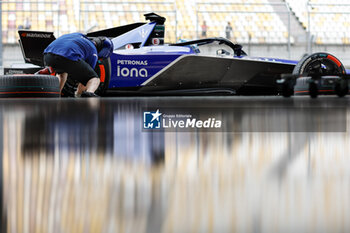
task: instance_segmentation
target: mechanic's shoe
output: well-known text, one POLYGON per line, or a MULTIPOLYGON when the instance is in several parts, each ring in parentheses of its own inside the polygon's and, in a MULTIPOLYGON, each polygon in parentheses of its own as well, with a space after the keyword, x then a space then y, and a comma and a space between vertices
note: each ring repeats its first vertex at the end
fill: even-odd
POLYGON ((78 95, 78 90, 74 92, 74 97, 77 98, 81 97, 81 94, 83 93, 79 93, 78 95))
POLYGON ((81 97, 100 97, 94 93, 90 92, 88 92, 84 91, 83 93, 82 91, 81 97))

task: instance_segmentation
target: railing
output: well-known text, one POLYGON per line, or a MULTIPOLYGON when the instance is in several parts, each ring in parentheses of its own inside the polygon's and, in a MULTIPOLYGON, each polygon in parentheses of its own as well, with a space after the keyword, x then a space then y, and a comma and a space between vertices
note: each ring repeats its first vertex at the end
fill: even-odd
MULTIPOLYGON (((17 44, 18 39, 17 31, 19 27, 24 28, 41 31, 53 31, 56 37, 69 32, 103 29, 103 25, 94 25, 93 19, 92 15, 103 15, 103 17, 104 24, 113 27, 136 22, 131 19, 125 23, 117 22, 111 25, 109 23, 110 19, 104 15, 123 14, 128 14, 133 15, 138 14, 141 22, 145 21, 143 16, 140 16, 144 13, 148 13, 152 11, 167 17, 167 24, 171 24, 171 34, 165 36, 175 42, 177 33, 177 18, 176 5, 175 1, 163 2, 119 2, 103 1, 99 2, 87 1, 49 1, 41 0, 33 1, 29 0, 21 1, 16 0, 12 1, 0 1, 0 17, 3 21, 0 25, 0 57, 0 68, 3 68, 3 44, 13 44, 10 46, 17 44), (119 10, 113 9, 113 6, 119 5, 124 9, 127 4, 131 10, 127 10, 123 9, 119 10), (133 9, 132 5, 141 5, 142 9, 133 9), (31 27, 26 27, 24 24, 25 19, 31 27), (161 11, 162 6, 165 10, 161 11), (90 26, 96 26, 93 28, 90 26)), ((19 58, 7 58, 7 60, 16 60, 19 58)))
POLYGON ((59 1, 39 1, 32 2, 34 1, 0 1, 0 17, 2 22, 0 25, 0 40, 2 43, 0 43, 0 67, 4 66, 2 57, 3 51, 3 43, 16 44, 18 40, 17 30, 20 28, 28 29, 33 28, 36 30, 47 30, 59 32, 60 30, 60 16, 61 6, 59 1), (46 21, 46 17, 51 20, 46 21), (49 9, 46 8, 50 5, 49 9), (49 25, 48 22, 52 22, 49 25))
MULTIPOLYGON (((200 3, 196 3, 196 36, 199 37, 199 17, 204 14, 215 13, 221 14, 227 16, 231 16, 243 14, 251 14, 249 15, 264 14, 274 15, 277 14, 287 14, 287 46, 289 55, 290 57, 291 42, 292 44, 291 37, 291 21, 290 16, 291 14, 290 9, 287 3, 253 3, 231 2, 208 2, 202 3, 198 2, 200 3), (215 10, 213 6, 215 5, 217 7, 223 6, 227 7, 232 6, 230 7, 238 8, 238 10, 215 10), (271 10, 254 10, 255 8, 259 8, 263 7, 267 8, 271 6, 271 10), (211 6, 209 10, 201 10, 201 8, 206 6, 211 6), (277 10, 272 8, 272 7, 276 6, 282 8, 282 10, 277 10), (239 9, 245 8, 243 11, 239 9)), ((252 40, 251 36, 248 32, 248 40, 243 42, 250 44, 252 40)), ((266 42, 262 42, 258 41, 258 43, 266 44, 266 42)), ((238 41, 238 43, 243 43, 239 41, 238 41)))
MULTIPOLYGON (((308 53, 313 53, 313 45, 319 43, 314 39, 318 36, 316 30, 320 28, 317 23, 314 16, 321 15, 334 15, 336 18, 336 15, 342 14, 350 16, 350 4, 342 3, 335 3, 331 2, 327 3, 311 3, 309 0, 307 3, 307 32, 308 38, 307 49, 308 53), (338 9, 333 9, 338 6, 338 9)), ((349 41, 340 41, 340 43, 335 41, 329 41, 322 44, 327 44, 331 45, 333 44, 337 44, 341 45, 350 44, 350 34, 345 33, 350 29, 350 23, 348 26, 344 25, 339 25, 343 28, 343 37, 349 41)), ((328 34, 332 34, 333 31, 338 33, 340 32, 336 30, 332 31, 328 31, 326 32, 323 28, 323 32, 325 32, 328 34)), ((333 21, 327 21, 328 24, 333 21)), ((342 38, 338 38, 338 40, 340 39, 342 38)))
POLYGON ((57 34, 60 30, 60 27, 61 5, 59 1, 1 1, 2 8, 0 12, 2 21, 8 22, 5 28, 9 29, 6 32, 10 35, 5 42, 10 43, 17 43, 16 37, 18 27, 19 28, 41 30, 46 30, 55 31, 57 34))
POLYGON ((174 23, 175 25, 174 30, 170 32, 174 35, 167 36, 166 32, 166 39, 171 40, 177 40, 177 14, 176 5, 175 1, 171 2, 116 2, 102 1, 97 3, 93 1, 80 1, 79 8, 79 30, 85 32, 92 30, 96 30, 119 26, 126 24, 145 21, 143 14, 147 13, 154 12, 161 15, 167 18, 165 24, 169 24, 174 23), (91 12, 103 19, 90 18, 91 12), (123 22, 121 25, 120 21, 114 19, 119 19, 123 17, 123 22), (98 9, 96 8, 98 5, 98 9), (95 7, 92 9, 90 8, 95 7))

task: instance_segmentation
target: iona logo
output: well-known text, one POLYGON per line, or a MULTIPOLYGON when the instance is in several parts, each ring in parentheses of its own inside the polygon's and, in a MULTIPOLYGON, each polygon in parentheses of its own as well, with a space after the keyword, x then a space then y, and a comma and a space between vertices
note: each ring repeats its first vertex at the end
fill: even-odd
POLYGON ((139 69, 135 68, 132 68, 130 69, 126 67, 121 68, 120 66, 117 66, 117 76, 128 77, 134 77, 138 78, 139 77, 146 78, 148 77, 148 73, 146 69, 144 68, 139 69))

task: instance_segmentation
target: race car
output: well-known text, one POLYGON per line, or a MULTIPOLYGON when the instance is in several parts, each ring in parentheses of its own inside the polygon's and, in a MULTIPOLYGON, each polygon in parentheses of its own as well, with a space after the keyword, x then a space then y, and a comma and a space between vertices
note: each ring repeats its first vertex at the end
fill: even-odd
MULTIPOLYGON (((101 83, 96 93, 101 96, 118 95, 212 95, 220 94, 241 95, 281 95, 288 97, 294 94, 309 94, 314 97, 321 93, 343 96, 348 93, 347 73, 340 60, 328 53, 318 53, 307 56, 300 61, 260 57, 250 57, 243 51, 242 46, 223 38, 211 38, 187 41, 170 44, 164 44, 165 18, 154 13, 144 14, 148 23, 136 23, 88 33, 88 37, 106 36, 112 40, 114 47, 114 51, 110 58, 98 61, 95 70, 99 74, 101 83)), ((42 52, 55 38, 52 32, 46 32, 19 30, 20 44, 26 62, 36 65, 38 70, 43 67, 42 52)), ((63 96, 73 96, 77 85, 73 77, 69 77, 67 82, 62 92, 63 96)), ((30 74, 34 69, 28 69, 30 74)), ((25 69, 17 68, 25 72, 25 69)))

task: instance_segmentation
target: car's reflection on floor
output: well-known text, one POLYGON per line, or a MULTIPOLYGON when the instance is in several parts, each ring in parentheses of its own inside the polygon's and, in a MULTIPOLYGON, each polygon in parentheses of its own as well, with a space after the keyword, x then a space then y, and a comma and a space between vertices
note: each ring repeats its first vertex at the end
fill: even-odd
POLYGON ((350 146, 347 125, 347 99, 332 105, 333 100, 316 101, 312 102, 299 100, 283 102, 272 99, 254 100, 243 98, 190 98, 110 99, 17 100, 1 100, 2 192, 2 232, 345 232, 349 231, 350 204, 350 159, 347 152, 350 146), (198 114, 214 114, 217 119, 222 119, 225 128, 221 131, 190 130, 150 131, 143 129, 143 111, 147 110, 174 108, 177 112, 198 107, 207 107, 198 114), (219 110, 226 105, 226 111, 219 110), (327 122, 332 128, 326 127, 327 122))

